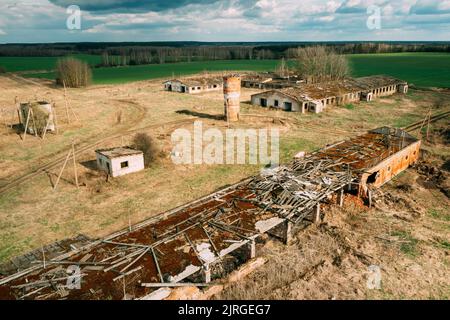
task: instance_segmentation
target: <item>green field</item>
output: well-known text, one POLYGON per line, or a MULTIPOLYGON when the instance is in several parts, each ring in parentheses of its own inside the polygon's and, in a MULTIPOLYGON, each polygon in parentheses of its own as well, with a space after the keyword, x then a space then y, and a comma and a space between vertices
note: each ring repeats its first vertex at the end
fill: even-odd
POLYGON ((450 54, 440 53, 400 53, 398 54, 361 54, 349 56, 350 63, 354 76, 364 76, 376 74, 387 74, 407 81, 417 86, 424 87, 445 87, 450 88, 450 54))
MULTIPOLYGON (((61 57, 0 57, 0 66, 4 67, 8 72, 18 72, 38 70, 42 71, 45 70, 54 70, 56 65, 57 60, 61 57)), ((72 56, 87 62, 93 66, 101 63, 101 56, 96 55, 78 54, 72 56)))
MULTIPOLYGON (((400 53, 398 54, 360 54, 348 56, 352 70, 353 76, 364 76, 378 74, 387 74, 405 80, 417 86, 424 87, 445 87, 450 88, 450 54, 440 53, 400 53)), ((160 64, 110 68, 97 68, 93 70, 95 84, 113 84, 160 78, 167 78, 198 73, 204 71, 225 71, 229 70, 270 71, 274 69, 279 62, 275 60, 227 60, 223 61, 211 61, 160 64)), ((0 57, 0 66, 4 66, 8 71, 53 70, 57 58, 26 58, 0 57)), ((101 57, 89 55, 76 55, 93 65, 100 63, 101 57)), ((40 78, 54 78, 54 72, 32 73, 26 76, 40 78)))
MULTIPOLYGON (((266 71, 273 70, 279 62, 275 60, 222 60, 218 61, 213 61, 191 62, 160 64, 120 67, 113 67, 97 68, 93 70, 93 79, 95 84, 115 84, 128 82, 170 77, 178 77, 184 75, 194 74, 205 71, 225 71, 229 70, 238 71, 242 70, 251 71, 266 71)), ((31 74, 27 76, 38 78, 47 78, 54 79, 54 73, 43 73, 31 74)))

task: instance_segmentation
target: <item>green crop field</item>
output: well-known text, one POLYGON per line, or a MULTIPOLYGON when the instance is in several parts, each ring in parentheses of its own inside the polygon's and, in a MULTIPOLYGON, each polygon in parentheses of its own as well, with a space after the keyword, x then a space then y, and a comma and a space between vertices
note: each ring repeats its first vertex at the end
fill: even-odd
MULTIPOLYGON (((4 67, 8 72, 18 72, 38 70, 42 71, 45 70, 54 70, 56 65, 57 60, 61 57, 0 57, 0 66, 4 67)), ((96 55, 78 54, 72 56, 76 58, 87 62, 93 66, 101 63, 101 56, 96 55)))
POLYGON ((445 87, 450 88, 450 54, 440 53, 401 53, 397 54, 364 54, 350 55, 349 58, 352 71, 354 76, 365 76, 377 74, 387 74, 407 81, 417 86, 426 87, 445 87))
MULTIPOLYGON (((364 76, 378 74, 387 74, 405 80, 417 86, 424 87, 450 87, 450 54, 440 53, 400 53, 398 54, 357 54, 348 56, 353 76, 364 76)), ((175 63, 107 68, 95 68, 93 72, 95 84, 113 84, 152 79, 176 77, 198 73, 204 71, 225 71, 229 70, 268 71, 274 70, 279 61, 273 60, 226 60, 224 61, 205 61, 186 63, 175 63)), ((0 57, 0 66, 6 67, 7 71, 46 70, 53 70, 57 59, 53 57, 30 58, 26 57, 0 57)), ((92 65, 100 63, 101 57, 89 55, 76 55, 92 65)), ((54 79, 54 72, 28 73, 29 77, 54 79)))
MULTIPOLYGON (((222 60, 218 61, 211 61, 158 64, 134 66, 95 68, 93 72, 94 83, 99 84, 113 84, 152 79, 171 77, 178 77, 184 75, 196 74, 205 71, 238 71, 242 70, 251 71, 269 71, 274 69, 279 62, 275 60, 222 60)), ((29 77, 46 78, 54 79, 54 73, 44 73, 30 74, 29 77)))

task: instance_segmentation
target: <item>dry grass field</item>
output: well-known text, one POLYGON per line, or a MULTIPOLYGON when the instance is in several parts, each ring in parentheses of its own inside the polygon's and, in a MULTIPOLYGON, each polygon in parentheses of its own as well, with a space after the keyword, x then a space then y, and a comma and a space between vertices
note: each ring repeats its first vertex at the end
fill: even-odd
MULTIPOLYGON (((228 184, 234 183, 259 171, 261 167, 248 165, 237 166, 175 165, 170 160, 171 145, 170 134, 178 127, 192 128, 191 124, 177 124, 172 121, 191 119, 202 120, 205 128, 214 127, 223 130, 227 128, 227 122, 213 119, 223 113, 223 95, 219 92, 196 95, 186 95, 162 91, 162 79, 117 85, 92 86, 86 89, 68 89, 68 102, 80 120, 68 123, 65 108, 63 90, 56 88, 47 80, 26 80, 18 78, 0 77, 0 108, 2 117, 0 121, 0 187, 16 177, 39 167, 57 157, 65 156, 74 139, 78 147, 101 141, 87 151, 77 155, 77 166, 81 187, 75 188, 72 167, 67 167, 55 192, 51 187, 60 169, 58 166, 0 195, 0 262, 40 246, 81 233, 93 238, 100 237, 169 209, 200 197, 228 184), (104 175, 92 169, 92 162, 95 158, 94 149, 129 144, 135 132, 146 132, 156 140, 161 150, 159 160, 146 170, 119 178, 106 180, 104 175), (29 135, 23 143, 16 131, 6 125, 18 122, 17 117, 12 121, 15 96, 20 101, 39 99, 54 101, 59 125, 59 134, 48 134, 45 140, 29 135)), ((431 106, 448 109, 450 98, 443 93, 418 91, 411 91, 407 96, 397 95, 372 102, 330 108, 322 114, 300 114, 261 109, 244 102, 241 107, 243 119, 232 127, 264 128, 269 126, 279 128, 281 133, 281 159, 286 162, 299 151, 310 151, 346 137, 382 125, 403 126, 424 117, 431 106), (448 106, 437 103, 444 100, 448 106)), ((369 224, 378 219, 384 219, 385 213, 376 211, 339 217, 351 228, 351 223, 369 224)), ((322 237, 325 245, 330 240, 318 230, 312 230, 301 237, 322 237)), ((250 95, 258 91, 243 89, 242 101, 250 101, 250 95)), ((435 152, 448 157, 448 148, 431 147, 435 152)), ((436 210, 448 210, 448 198, 439 199, 442 204, 436 210)), ((286 296, 292 298, 323 297, 312 294, 286 296)), ((281 250, 274 245, 272 256, 280 258, 281 250)), ((334 244, 326 250, 339 250, 339 244, 334 244)), ((299 280, 292 283, 300 289, 304 284, 299 280)), ((435 205, 425 205, 425 210, 435 210, 435 205)), ((352 293, 339 298, 363 295, 352 293)), ((431 291, 437 296, 443 296, 437 291, 431 291)), ((395 244, 387 244, 393 251, 395 244)), ((448 220, 446 220, 446 231, 448 236, 448 220)), ((353 231, 345 229, 354 237, 353 231)), ((279 290, 286 290, 284 284, 279 290)), ((364 232, 376 232, 372 229, 364 232)))

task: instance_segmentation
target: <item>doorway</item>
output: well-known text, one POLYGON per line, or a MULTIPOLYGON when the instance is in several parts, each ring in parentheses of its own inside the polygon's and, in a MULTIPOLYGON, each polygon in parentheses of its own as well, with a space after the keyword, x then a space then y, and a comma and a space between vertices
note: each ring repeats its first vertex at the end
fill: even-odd
POLYGON ((290 102, 284 102, 284 110, 287 111, 292 111, 292 103, 290 102))

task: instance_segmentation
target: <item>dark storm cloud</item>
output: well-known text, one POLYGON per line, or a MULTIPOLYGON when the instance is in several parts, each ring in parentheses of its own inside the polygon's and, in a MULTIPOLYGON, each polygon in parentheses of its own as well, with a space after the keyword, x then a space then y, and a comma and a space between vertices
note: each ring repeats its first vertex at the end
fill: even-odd
POLYGON ((127 12, 159 12, 171 9, 174 9, 186 6, 190 4, 212 4, 221 0, 77 0, 79 1, 71 0, 48 0, 52 3, 61 7, 67 7, 71 5, 78 5, 82 10, 89 11, 95 11, 116 12, 120 13, 127 12))

